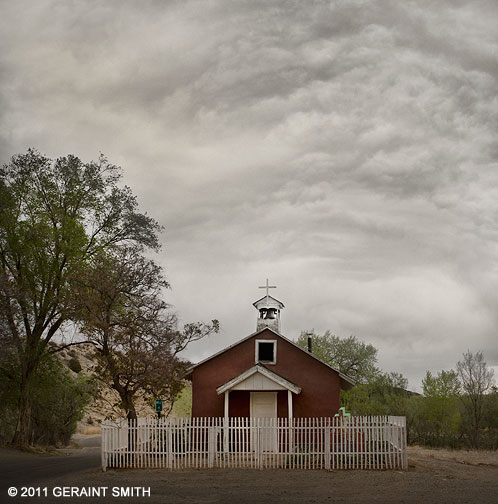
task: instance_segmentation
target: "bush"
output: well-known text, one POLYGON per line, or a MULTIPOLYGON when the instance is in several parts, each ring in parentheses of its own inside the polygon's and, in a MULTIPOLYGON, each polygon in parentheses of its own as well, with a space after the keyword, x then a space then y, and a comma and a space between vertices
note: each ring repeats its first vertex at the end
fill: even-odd
POLYGON ((90 380, 86 377, 79 377, 73 378, 57 358, 52 357, 43 360, 39 369, 38 384, 33 392, 32 419, 34 437, 38 443, 49 444, 68 444, 71 436, 75 432, 77 421, 83 417, 83 410, 90 398, 92 385, 90 380))
MULTIPOLYGON (((74 378, 58 359, 51 355, 44 355, 35 372, 28 389, 31 405, 32 417, 30 442, 49 445, 68 445, 71 436, 75 430, 77 421, 82 418, 84 408, 89 401, 93 390, 93 383, 89 378, 80 376, 74 378)), ((19 380, 19 366, 16 360, 12 359, 9 364, 0 367, 0 381, 7 385, 0 393, 0 415, 2 419, 0 423, 0 436, 4 442, 9 442, 13 437, 17 417, 16 413, 18 400, 19 380)))
POLYGON ((368 383, 357 385, 348 391, 341 392, 341 405, 351 412, 355 415, 406 415, 407 404, 410 394, 405 390, 407 386, 407 380, 401 374, 395 373, 380 373, 368 383))
POLYGON ((462 444, 461 428, 462 428, 461 404, 456 396, 444 397, 429 397, 419 396, 410 399, 409 423, 410 437, 409 435, 409 443, 418 444, 433 447, 459 448, 462 444))
POLYGON ((74 358, 73 358, 68 362, 68 366, 73 372, 78 373, 80 373, 82 369, 81 365, 78 359, 74 358))
POLYGON ((17 406, 18 396, 17 389, 19 366, 16 352, 8 348, 0 357, 0 381, 1 385, 0 390, 0 442, 5 443, 10 441, 13 437, 17 419, 17 406))

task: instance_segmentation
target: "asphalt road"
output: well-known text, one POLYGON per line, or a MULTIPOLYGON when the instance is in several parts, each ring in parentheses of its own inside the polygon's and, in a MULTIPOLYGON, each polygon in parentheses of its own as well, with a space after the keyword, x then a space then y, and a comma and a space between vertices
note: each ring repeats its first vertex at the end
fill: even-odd
POLYGON ((0 503, 8 488, 13 487, 48 485, 62 477, 76 481, 81 477, 86 476, 89 471, 97 473, 100 469, 100 448, 96 440, 88 437, 81 444, 88 445, 80 448, 60 450, 55 454, 36 454, 7 449, 0 450, 0 503))

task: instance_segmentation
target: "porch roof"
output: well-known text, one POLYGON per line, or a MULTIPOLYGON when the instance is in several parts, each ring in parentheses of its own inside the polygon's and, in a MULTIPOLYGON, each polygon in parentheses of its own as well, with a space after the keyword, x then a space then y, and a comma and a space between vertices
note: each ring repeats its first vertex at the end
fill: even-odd
MULTIPOLYGON (((283 389, 291 391, 295 394, 299 394, 302 388, 298 386, 272 371, 263 366, 256 364, 256 365, 217 388, 216 391, 218 395, 223 393, 232 389, 242 389, 251 390, 248 388, 242 386, 245 381, 257 374, 259 374, 267 382, 274 384, 273 390, 278 389, 283 389)), ((270 390, 270 388, 256 389, 252 388, 252 390, 270 390)))

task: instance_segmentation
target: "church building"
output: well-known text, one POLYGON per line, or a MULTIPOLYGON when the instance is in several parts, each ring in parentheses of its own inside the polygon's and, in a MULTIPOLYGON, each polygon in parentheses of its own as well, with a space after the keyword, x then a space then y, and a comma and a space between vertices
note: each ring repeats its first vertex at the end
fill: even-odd
POLYGON ((256 331, 221 351, 191 367, 188 375, 192 381, 192 417, 276 417, 280 418, 307 417, 330 417, 337 413, 340 405, 340 389, 348 390, 355 384, 353 380, 313 355, 311 345, 306 351, 280 333, 280 319, 284 304, 269 294, 270 287, 267 279, 265 296, 253 303, 257 313, 256 331))

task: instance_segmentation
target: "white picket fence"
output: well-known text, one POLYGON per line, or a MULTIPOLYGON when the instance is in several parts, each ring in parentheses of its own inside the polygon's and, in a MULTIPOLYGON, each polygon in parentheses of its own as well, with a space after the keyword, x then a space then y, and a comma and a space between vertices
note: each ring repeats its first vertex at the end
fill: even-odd
POLYGON ((406 442, 406 417, 384 416, 369 416, 364 417, 295 418, 290 421, 286 418, 220 418, 166 418, 159 420, 152 418, 143 418, 133 422, 121 421, 107 421, 102 424, 102 468, 166 468, 170 469, 203 468, 275 468, 298 469, 407 469, 406 442))

